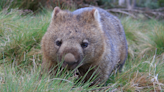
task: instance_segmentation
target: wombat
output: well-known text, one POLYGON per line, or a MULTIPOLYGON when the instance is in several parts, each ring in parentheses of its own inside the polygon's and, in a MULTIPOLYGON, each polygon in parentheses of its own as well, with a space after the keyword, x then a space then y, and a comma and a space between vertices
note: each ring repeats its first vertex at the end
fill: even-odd
MULTIPOLYGON (((42 51, 43 55, 42 69, 49 70, 53 67, 57 65, 59 63, 63 61, 62 67, 66 67, 68 70, 72 70, 76 68, 78 69, 79 73, 79 77, 86 75, 83 81, 85 82, 89 80, 92 75, 95 71, 96 80, 93 82, 106 82, 109 76, 113 70, 117 67, 120 71, 125 62, 127 55, 127 43, 125 35, 124 30, 118 18, 112 15, 106 11, 100 8, 96 7, 89 7, 78 9, 72 12, 71 12, 67 10, 62 10, 58 7, 55 7, 53 12, 51 21, 46 33, 45 34, 42 39, 41 44, 42 51), (91 71, 87 72, 91 67, 94 67, 91 71)), ((56 68, 55 69, 51 72, 55 72, 56 68)))

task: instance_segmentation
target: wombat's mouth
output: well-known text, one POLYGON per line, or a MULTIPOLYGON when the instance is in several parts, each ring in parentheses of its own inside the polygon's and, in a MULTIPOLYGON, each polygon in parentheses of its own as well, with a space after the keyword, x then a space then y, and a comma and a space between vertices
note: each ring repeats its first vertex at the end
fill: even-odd
POLYGON ((66 62, 64 61, 62 65, 62 67, 63 67, 69 70, 74 70, 76 68, 80 67, 79 61, 75 62, 66 62))

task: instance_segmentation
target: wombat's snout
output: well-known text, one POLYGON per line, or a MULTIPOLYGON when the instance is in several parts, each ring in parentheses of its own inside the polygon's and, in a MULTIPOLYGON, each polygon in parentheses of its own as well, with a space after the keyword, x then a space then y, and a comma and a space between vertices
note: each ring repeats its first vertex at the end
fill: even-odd
POLYGON ((77 64, 77 61, 75 57, 72 53, 67 53, 64 57, 64 63, 68 65, 68 67, 72 67, 77 64))

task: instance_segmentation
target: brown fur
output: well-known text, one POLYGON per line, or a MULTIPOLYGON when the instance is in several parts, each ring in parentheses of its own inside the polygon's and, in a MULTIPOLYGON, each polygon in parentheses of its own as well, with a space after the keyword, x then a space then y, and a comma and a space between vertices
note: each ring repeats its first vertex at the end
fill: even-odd
POLYGON ((85 75, 89 68, 94 67, 87 75, 84 79, 84 81, 87 81, 95 71, 98 76, 97 79, 100 82, 105 82, 108 78, 114 68, 118 66, 120 70, 124 64, 125 61, 127 56, 127 44, 123 28, 119 20, 114 16, 102 9, 94 7, 82 8, 77 10, 73 12, 61 10, 60 8, 56 7, 55 8, 53 12, 53 13, 51 22, 45 34, 42 39, 42 45, 43 59, 42 68, 45 69, 49 69, 54 66, 56 65, 64 59, 63 65, 61 66, 66 67, 71 70, 76 68, 78 66, 79 73, 79 77, 85 75), (85 42, 89 46, 85 47, 86 46, 85 42), (84 48, 83 46, 84 43, 84 48))

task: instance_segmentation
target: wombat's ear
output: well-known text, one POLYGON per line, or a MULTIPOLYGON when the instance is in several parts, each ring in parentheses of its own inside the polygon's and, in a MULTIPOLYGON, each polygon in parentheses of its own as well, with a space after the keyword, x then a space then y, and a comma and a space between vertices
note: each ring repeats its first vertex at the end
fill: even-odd
POLYGON ((55 7, 52 14, 52 18, 55 18, 57 15, 61 10, 59 7, 55 7))
POLYGON ((100 22, 100 18, 101 18, 98 10, 97 9, 93 9, 91 12, 91 13, 96 21, 100 22))
POLYGON ((89 23, 91 22, 95 22, 95 21, 99 23, 100 23, 100 19, 101 17, 98 10, 94 8, 95 9, 90 10, 92 11, 87 11, 83 12, 82 17, 83 15, 83 20, 84 20, 89 23))
POLYGON ((52 21, 59 22, 60 22, 68 17, 70 13, 68 13, 68 11, 61 10, 59 7, 55 7, 52 14, 52 21))

